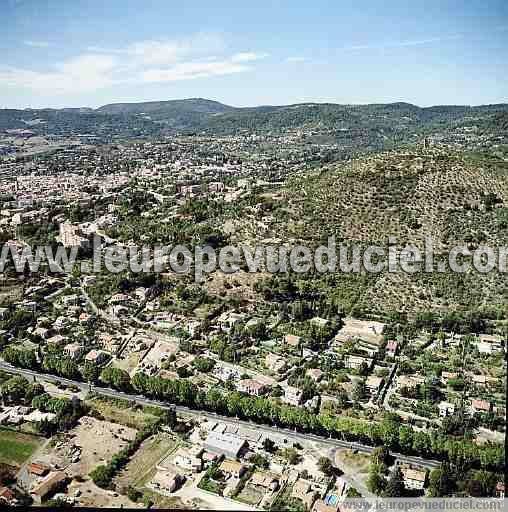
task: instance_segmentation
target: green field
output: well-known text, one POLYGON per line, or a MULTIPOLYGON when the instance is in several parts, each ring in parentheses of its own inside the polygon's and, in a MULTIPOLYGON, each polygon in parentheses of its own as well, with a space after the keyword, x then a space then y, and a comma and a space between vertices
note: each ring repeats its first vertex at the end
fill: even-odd
POLYGON ((137 408, 136 409, 132 408, 130 403, 124 400, 112 400, 97 397, 86 401, 86 404, 101 415, 105 420, 124 425, 135 429, 139 429, 149 421, 154 420, 156 417, 137 408))
POLYGON ((15 431, 0 427, 0 463, 8 464, 14 466, 19 466, 32 455, 35 450, 42 444, 43 438, 15 431))
POLYGON ((141 488, 152 478, 156 471, 155 467, 159 461, 177 449, 178 442, 165 433, 159 433, 143 442, 141 446, 128 463, 124 469, 115 481, 120 488, 123 487, 133 486, 141 488))

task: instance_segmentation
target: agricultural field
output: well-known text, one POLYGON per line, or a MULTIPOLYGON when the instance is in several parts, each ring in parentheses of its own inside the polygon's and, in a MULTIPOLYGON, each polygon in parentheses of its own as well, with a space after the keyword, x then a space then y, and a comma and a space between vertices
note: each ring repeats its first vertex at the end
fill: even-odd
POLYGON ((1 427, 0 428, 0 464, 5 464, 18 467, 22 465, 44 442, 44 438, 37 436, 19 432, 1 427))
POLYGON ((127 402, 119 400, 112 400, 97 398, 97 397, 86 401, 87 405, 89 405, 95 413, 97 413, 106 420, 114 423, 118 423, 128 427, 138 429, 146 423, 155 419, 156 417, 140 408, 133 407, 127 402))
POLYGON ((242 502, 253 506, 257 506, 263 498, 264 494, 263 490, 258 489, 248 484, 243 488, 243 489, 236 497, 235 499, 242 502))
POLYGON ((149 481, 155 472, 155 465, 178 447, 178 442, 166 433, 159 433, 143 442, 140 448, 132 458, 124 469, 115 480, 117 488, 133 486, 141 489, 145 483, 149 481))
MULTIPOLYGON (((176 496, 172 497, 166 496, 147 489, 143 489, 143 495, 144 499, 149 500, 152 504, 152 508, 157 509, 186 509, 188 508, 182 500, 181 498, 176 496)), ((199 500, 194 500, 197 502, 195 507, 197 509, 204 508, 199 500)))

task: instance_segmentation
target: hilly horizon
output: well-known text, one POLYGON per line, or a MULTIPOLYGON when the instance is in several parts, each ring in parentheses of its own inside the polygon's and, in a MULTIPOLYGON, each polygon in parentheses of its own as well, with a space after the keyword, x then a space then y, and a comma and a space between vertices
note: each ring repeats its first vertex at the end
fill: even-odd
POLYGON ((117 138, 165 136, 175 134, 237 135, 241 133, 280 134, 301 130, 314 134, 324 135, 334 142, 352 150, 356 147, 367 151, 390 148, 402 143, 411 143, 422 136, 457 128, 474 126, 483 131, 505 133, 507 126, 508 104, 499 104, 474 106, 448 105, 421 107, 406 102, 365 104, 303 103, 275 106, 235 107, 212 100, 200 98, 189 99, 108 104, 94 109, 86 107, 55 109, 0 109, 0 130, 29 130, 39 136, 60 135, 74 136, 88 134, 107 142, 117 138))
POLYGON ((95 108, 87 106, 73 107, 12 108, 8 107, 0 108, 0 111, 68 111, 85 113, 89 112, 122 113, 128 110, 137 111, 142 107, 148 111, 164 106, 187 106, 191 109, 204 112, 214 111, 243 111, 261 109, 277 109, 304 106, 331 106, 352 107, 401 106, 422 110, 440 109, 444 108, 453 109, 468 109, 508 107, 508 102, 498 103, 466 104, 436 104, 423 107, 407 101, 384 102, 350 103, 311 101, 283 104, 263 104, 239 107, 231 105, 215 100, 199 97, 190 97, 165 100, 129 101, 123 101, 108 103, 95 108))

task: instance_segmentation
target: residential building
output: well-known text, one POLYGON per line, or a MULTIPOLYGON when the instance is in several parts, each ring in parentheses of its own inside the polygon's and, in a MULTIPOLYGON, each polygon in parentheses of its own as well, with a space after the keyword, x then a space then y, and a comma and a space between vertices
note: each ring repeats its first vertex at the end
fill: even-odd
POLYGON ((38 476, 44 476, 50 471, 50 467, 46 465, 41 463, 33 462, 27 466, 28 471, 32 474, 38 476))
POLYGON ((293 486, 292 491, 291 497, 299 499, 305 505, 307 510, 310 510, 316 498, 317 493, 315 489, 314 490, 311 483, 307 480, 299 478, 293 486))
POLYGON ((346 318, 344 321, 344 325, 337 334, 334 339, 334 343, 339 344, 349 341, 353 341, 358 339, 370 342, 379 346, 383 341, 383 334, 386 324, 373 321, 364 321, 351 318, 346 318))
POLYGON ((277 373, 282 372, 286 367, 286 360, 282 357, 276 354, 268 353, 265 358, 265 366, 270 370, 277 373))
POLYGON ((312 512, 339 512, 340 508, 339 507, 339 501, 333 504, 331 502, 327 503, 321 499, 317 499, 319 500, 316 500, 312 508, 312 512))
POLYGON ((484 375, 478 374, 480 375, 473 375, 472 378, 473 384, 479 387, 485 387, 487 382, 487 377, 484 375))
POLYGON ((238 391, 254 396, 260 396, 266 393, 267 389, 266 385, 254 379, 242 379, 237 383, 237 387, 238 391))
POLYGON ((321 369, 315 368, 311 368, 306 370, 306 376, 307 376, 315 382, 319 382, 322 378, 324 374, 324 373, 321 369))
POLYGON ((488 355, 500 352, 503 350, 503 341, 501 336, 497 335, 480 334, 475 341, 476 346, 480 354, 484 354, 488 355))
POLYGON ((86 350, 84 346, 78 343, 71 343, 64 346, 63 351, 66 356, 74 360, 79 359, 83 354, 86 350))
POLYGON ((219 464, 219 469, 228 475, 234 478, 241 478, 247 469, 247 466, 235 460, 226 459, 219 464))
POLYGON ((441 374, 441 382, 445 385, 447 385, 449 381, 450 380, 457 379, 459 375, 455 372, 449 372, 443 371, 441 374))
POLYGON ((18 503, 17 502, 15 495, 13 491, 7 487, 3 486, 0 486, 0 504, 4 503, 2 504, 9 506, 14 506, 18 503))
POLYGON ((175 453, 173 459, 173 463, 175 465, 194 472, 198 472, 201 471, 203 462, 200 457, 204 450, 200 447, 194 450, 188 449, 181 446, 175 453))
POLYGON ((159 492, 166 493, 172 493, 176 491, 185 480, 185 477, 178 473, 168 470, 158 471, 152 479, 149 484, 151 488, 159 492))
POLYGON ((427 474, 426 470, 422 469, 415 469, 411 467, 406 465, 401 465, 401 471, 405 488, 409 490, 420 490, 424 489, 426 481, 427 474))
POLYGON ((485 400, 477 399, 472 399, 471 402, 471 408, 472 412, 487 413, 491 411, 492 404, 489 402, 485 400))
POLYGON ((228 311, 221 314, 217 319, 217 323, 221 329, 227 332, 231 330, 235 325, 241 322, 245 319, 246 315, 243 313, 236 313, 232 311, 228 311))
POLYGON ((303 395, 303 391, 295 387, 291 386, 286 386, 284 389, 284 393, 283 400, 291 405, 297 406, 301 404, 303 395))
POLYGON ((284 344, 291 345, 289 346, 297 347, 300 345, 301 341, 301 337, 296 335, 288 334, 286 334, 283 339, 284 344))
POLYGON ((102 350, 94 350, 96 349, 92 350, 85 356, 85 360, 88 361, 93 362, 98 365, 102 365, 103 364, 109 360, 111 356, 109 353, 102 350))
POLYGON ((446 417, 454 414, 455 410, 455 405, 449 402, 443 401, 442 401, 438 404, 439 414, 442 417, 446 417))
POLYGON ((49 338, 46 340, 47 344, 56 347, 63 346, 68 340, 68 338, 64 336, 60 335, 56 335, 49 338))
POLYGON ((367 388, 372 395, 376 395, 379 392, 383 385, 384 381, 384 379, 380 377, 374 376, 373 375, 366 378, 365 384, 367 388))
POLYGON ((346 368, 358 370, 364 365, 365 365, 367 369, 371 368, 373 364, 373 359, 360 356, 352 355, 347 354, 344 358, 344 363, 346 368))
POLYGON ((57 242, 61 243, 65 248, 75 247, 86 248, 90 246, 89 239, 82 236, 79 226, 75 225, 66 222, 59 225, 59 234, 56 238, 57 242))
POLYGON ((53 471, 49 473, 39 482, 31 489, 30 494, 35 504, 40 505, 45 499, 47 497, 66 481, 67 476, 64 472, 60 471, 53 471))
POLYGON ((398 389, 404 387, 409 389, 413 389, 420 385, 424 385, 425 381, 424 377, 417 375, 399 375, 396 380, 398 389))
POLYGON ((255 471, 252 475, 250 480, 250 484, 260 487, 272 492, 278 489, 279 485, 279 477, 273 473, 262 471, 255 471))
POLYGON ((319 317, 313 317, 310 321, 310 323, 316 326, 316 327, 323 328, 327 326, 329 322, 329 320, 319 317))
POLYGON ((395 340, 391 340, 389 341, 388 341, 386 346, 385 348, 385 352, 387 356, 392 358, 396 357, 398 350, 398 344, 395 340))

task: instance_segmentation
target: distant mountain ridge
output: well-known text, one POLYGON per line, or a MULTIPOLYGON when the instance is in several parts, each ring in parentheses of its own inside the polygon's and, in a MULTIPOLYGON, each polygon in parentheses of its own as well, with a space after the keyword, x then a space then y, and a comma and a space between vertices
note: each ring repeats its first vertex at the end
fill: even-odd
POLYGON ((110 114, 130 114, 151 113, 164 111, 169 112, 184 109, 190 112, 209 114, 221 113, 229 111, 235 110, 235 107, 229 106, 216 101, 200 98, 188 98, 190 99, 157 101, 113 103, 99 107, 94 111, 110 114))
POLYGON ((341 133, 347 131, 352 134, 352 143, 356 134, 361 133, 370 137, 399 140, 410 128, 413 132, 419 130, 439 129, 459 124, 476 124, 490 130, 506 130, 506 116, 508 112, 508 104, 472 106, 448 105, 421 107, 404 102, 356 105, 328 103, 305 103, 285 105, 268 105, 253 107, 235 107, 212 100, 200 98, 189 99, 108 104, 95 109, 85 107, 56 109, 0 109, 0 130, 29 127, 38 134, 93 134, 103 138, 112 137, 139 137, 169 134, 177 132, 184 133, 200 132, 227 135, 243 132, 275 133, 295 129, 325 130, 337 133, 340 139, 344 138, 341 133), (41 120, 34 124, 30 124, 35 120, 41 120))
POLYGON ((99 112, 107 114, 133 114, 156 112, 163 110, 178 109, 185 109, 190 112, 213 113, 236 112, 266 112, 303 107, 331 107, 347 109, 376 109, 389 107, 394 110, 403 110, 416 112, 421 111, 445 111, 458 113, 462 112, 479 110, 488 111, 508 110, 508 103, 473 105, 438 105, 423 107, 406 102, 355 104, 346 104, 326 102, 307 102, 278 105, 262 105, 247 107, 236 107, 213 100, 202 98, 187 98, 185 99, 159 100, 136 102, 122 102, 106 104, 97 108, 85 107, 44 108, 36 109, 29 108, 21 109, 0 109, 0 111, 18 111, 31 112, 52 111, 75 112, 84 113, 99 112))

